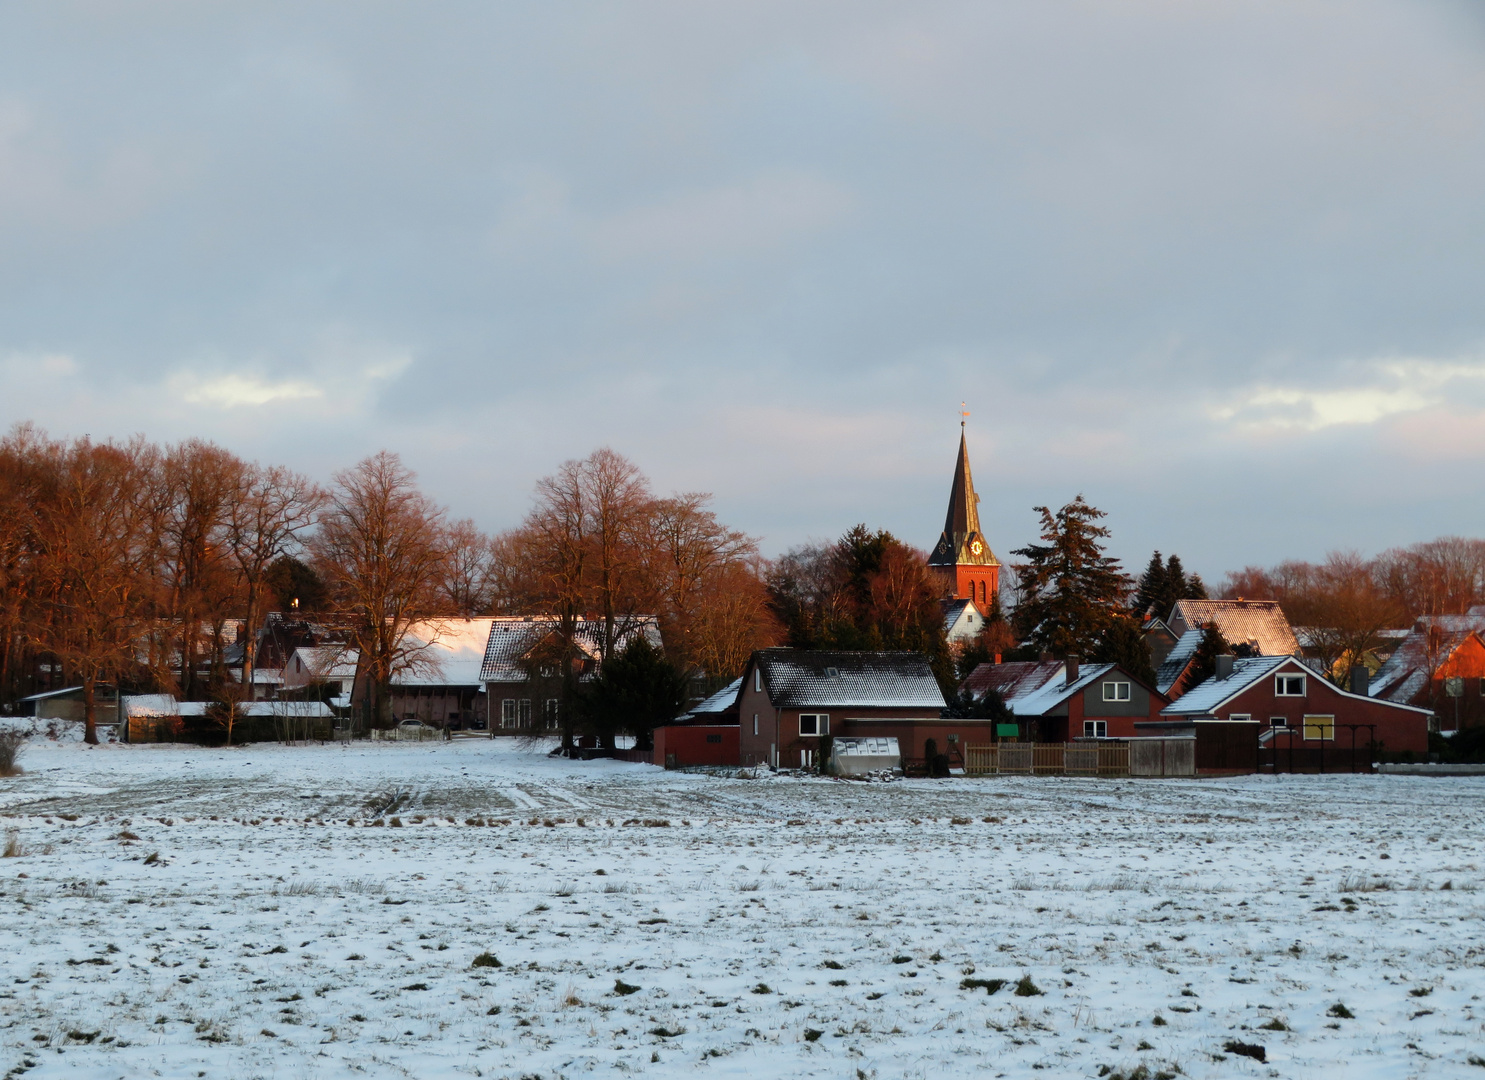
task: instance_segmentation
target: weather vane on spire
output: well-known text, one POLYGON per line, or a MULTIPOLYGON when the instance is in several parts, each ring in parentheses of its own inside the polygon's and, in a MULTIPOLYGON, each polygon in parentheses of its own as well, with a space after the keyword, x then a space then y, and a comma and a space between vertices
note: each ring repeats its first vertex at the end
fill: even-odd
POLYGON ((961 404, 961 428, 965 428, 966 420, 971 414, 967 407, 967 403, 962 401, 961 404))

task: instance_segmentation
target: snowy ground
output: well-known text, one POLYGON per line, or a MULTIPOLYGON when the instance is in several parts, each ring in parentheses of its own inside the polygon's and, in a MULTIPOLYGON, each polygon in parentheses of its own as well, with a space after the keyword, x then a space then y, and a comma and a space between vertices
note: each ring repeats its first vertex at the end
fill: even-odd
POLYGON ((566 763, 492 742, 218 750, 47 744, 28 746, 25 775, 0 782, 0 829, 15 833, 24 853, 0 861, 0 1074, 209 1078, 703 1076, 854 1078, 1131 1075, 1335 1077, 1485 1076, 1484 951, 1481 884, 1483 780, 1356 776, 1146 782, 1016 778, 863 784, 790 778, 728 779, 611 763, 566 763), (1267 1063, 1223 1049, 1231 1041, 1264 1046, 1267 1063), (995 993, 964 980, 1007 980, 995 993), (1040 994, 1013 993, 1024 975, 1040 994), (500 966, 470 966, 487 951, 500 966))

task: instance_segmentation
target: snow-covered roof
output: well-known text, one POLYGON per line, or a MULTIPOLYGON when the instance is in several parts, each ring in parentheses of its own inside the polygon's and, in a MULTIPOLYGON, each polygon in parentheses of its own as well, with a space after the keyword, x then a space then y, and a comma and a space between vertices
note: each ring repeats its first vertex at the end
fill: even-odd
POLYGON ((1171 629, 1184 635, 1188 630, 1214 623, 1230 646, 1248 645, 1260 656, 1285 656, 1299 653, 1299 645, 1278 601, 1246 600, 1181 600, 1176 603, 1169 621, 1171 629))
POLYGON ((144 694, 142 695, 124 695, 120 703, 125 716, 147 718, 176 716, 180 715, 179 704, 172 694, 144 694))
POLYGON ((394 672, 392 682, 399 686, 478 686, 481 681, 481 672, 495 619, 490 617, 429 619, 412 624, 404 637, 403 647, 409 654, 394 672))
MULTIPOLYGON (((529 677, 525 660, 536 646, 559 629, 560 621, 554 616, 508 616, 493 618, 479 675, 480 682, 523 682, 529 677)), ((642 635, 657 648, 662 645, 657 619, 653 616, 625 616, 620 619, 613 651, 621 651, 637 635, 642 635)), ((600 656, 604 627, 603 620, 578 619, 575 627, 574 644, 594 660, 600 656)))
POLYGON ((74 686, 65 688, 38 693, 19 699, 19 702, 36 702, 71 694, 80 694, 83 690, 83 686, 74 686))
POLYGON ((1007 699, 1006 703, 1012 713, 1018 716, 1043 716, 1060 706, 1070 698, 1112 671, 1117 666, 1111 663, 1088 665, 1080 669, 1078 677, 1070 682, 1065 678, 1050 681, 1020 696, 1007 699))
POLYGON ((985 621, 974 602, 968 599, 941 600, 946 635, 951 642, 971 639, 984 629, 985 621))
POLYGON ((736 703, 743 681, 740 677, 701 702, 688 712, 682 719, 717 715, 724 712, 736 703))
POLYGON ((1416 619, 1412 628, 1371 680, 1370 695, 1396 702, 1410 702, 1429 685, 1430 678, 1471 635, 1479 635, 1485 645, 1485 613, 1477 614, 1473 608, 1470 614, 1423 616, 1416 619))
POLYGON ((1181 635, 1156 672, 1157 689, 1163 694, 1168 694, 1183 674, 1193 658, 1203 637, 1203 629, 1193 628, 1181 635))
MULTIPOLYGON (((1268 677, 1288 668, 1298 673, 1320 678, 1315 671, 1294 657, 1284 656, 1261 656, 1235 660, 1232 674, 1227 679, 1209 678, 1162 710, 1161 716, 1199 716, 1212 715, 1227 702, 1268 677)), ((1368 700, 1367 696, 1353 694, 1342 688, 1331 685, 1330 689, 1339 696, 1368 700)), ((1424 713, 1430 711, 1392 702, 1387 703, 1396 707, 1424 713)))
POLYGON ((301 646, 292 653, 284 670, 284 684, 292 686, 300 686, 313 681, 331 679, 355 679, 359 654, 355 648, 342 645, 321 645, 317 646, 301 646))
POLYGON ((925 657, 914 652, 819 651, 772 648, 756 651, 753 659, 762 672, 769 699, 775 707, 890 708, 914 708, 933 709, 935 717, 947 704, 925 657))
POLYGON ((980 699, 992 688, 1006 700, 1027 695, 1054 680, 1065 681, 1066 662, 1060 661, 1011 662, 999 664, 985 663, 977 666, 961 684, 960 690, 980 699))
POLYGON ((252 684, 257 685, 281 685, 285 676, 282 668, 254 668, 252 675, 252 684))

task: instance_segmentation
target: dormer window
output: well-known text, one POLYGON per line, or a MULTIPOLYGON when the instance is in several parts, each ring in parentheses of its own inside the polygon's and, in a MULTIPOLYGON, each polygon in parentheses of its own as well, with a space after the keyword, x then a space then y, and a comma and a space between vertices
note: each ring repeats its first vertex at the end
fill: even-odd
POLYGON ((835 667, 827 667, 825 670, 825 676, 828 678, 839 678, 839 670, 835 667))

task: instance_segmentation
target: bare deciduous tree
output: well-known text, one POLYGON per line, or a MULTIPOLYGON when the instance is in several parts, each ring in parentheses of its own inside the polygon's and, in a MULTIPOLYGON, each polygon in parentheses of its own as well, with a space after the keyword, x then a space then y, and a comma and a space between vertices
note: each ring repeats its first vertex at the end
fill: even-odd
POLYGON ((358 680, 363 683, 367 710, 377 724, 390 723, 388 688, 394 671, 411 666, 425 645, 407 646, 403 643, 412 622, 434 612, 445 558, 443 511, 417 489, 414 475, 395 454, 383 451, 338 474, 310 548, 350 624, 352 637, 359 654, 358 680))
POLYGON ((263 467, 253 463, 242 470, 228 511, 226 544, 241 585, 246 633, 243 655, 242 682, 251 697, 256 661, 256 630, 262 617, 270 568, 276 560, 296 548, 300 537, 314 522, 316 514, 325 501, 325 493, 305 477, 282 467, 263 467))

